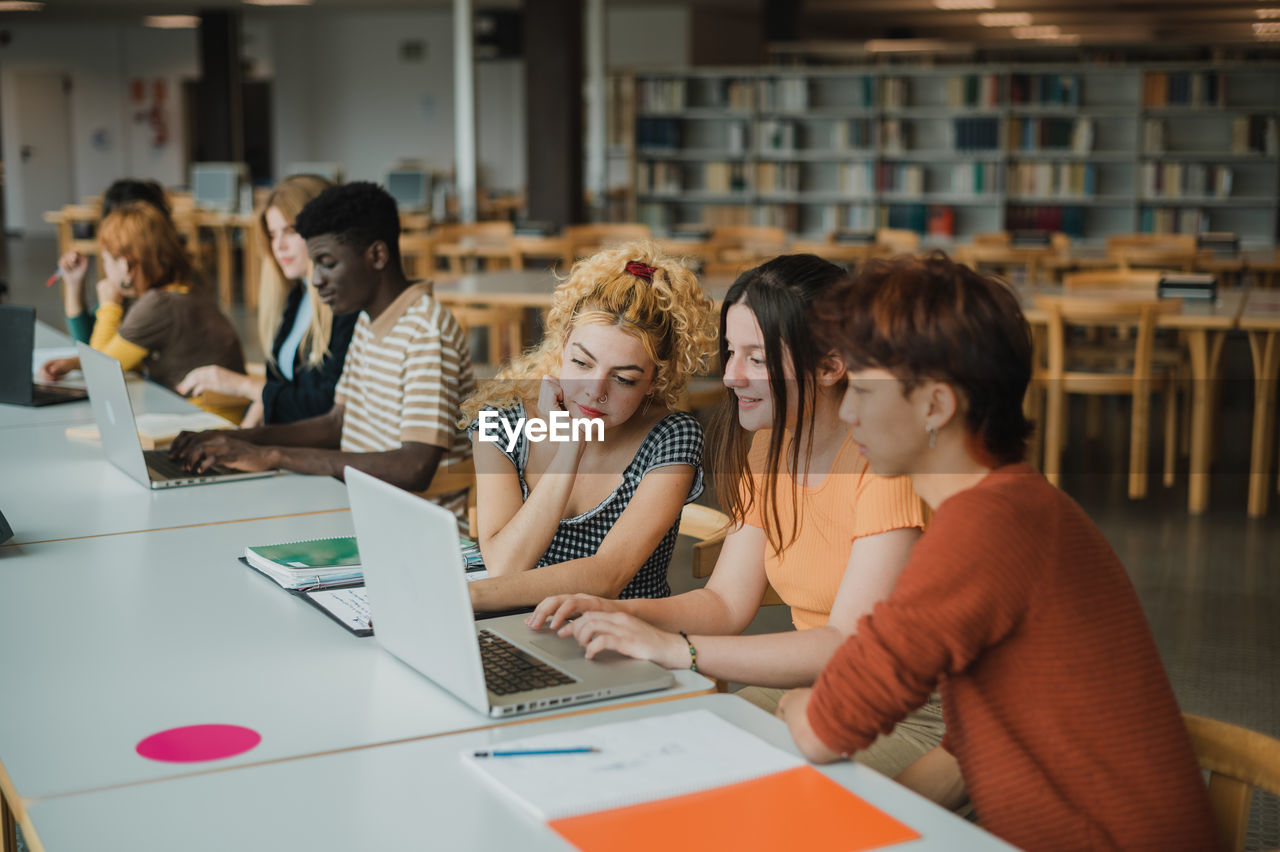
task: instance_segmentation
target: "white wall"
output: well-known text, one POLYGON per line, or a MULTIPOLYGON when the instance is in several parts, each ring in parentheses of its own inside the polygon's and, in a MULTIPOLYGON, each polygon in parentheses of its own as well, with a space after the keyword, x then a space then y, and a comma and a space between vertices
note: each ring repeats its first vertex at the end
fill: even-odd
MULTIPOLYGON (((401 159, 417 159, 434 169, 448 170, 453 163, 452 15, 447 7, 410 12, 308 10, 300 15, 245 15, 243 31, 251 77, 273 79, 273 143, 278 176, 294 161, 333 161, 344 165, 348 179, 381 180, 386 169, 401 159), (425 57, 419 63, 400 60, 399 47, 407 38, 426 42, 425 57)), ((186 184, 180 84, 198 74, 197 33, 193 30, 155 30, 129 24, 30 24, 10 25, 11 43, 0 49, 0 141, 6 161, 5 205, 10 229, 43 225, 21 221, 22 180, 15 161, 21 135, 21 120, 9 91, 14 68, 65 69, 72 77, 71 120, 75 196, 99 194, 110 182, 122 177, 153 178, 168 186, 186 184), (165 81, 167 144, 156 148, 150 127, 130 98, 130 80, 165 81)), ((501 60, 477 63, 477 132, 479 164, 488 186, 500 189, 521 188, 525 181, 524 61, 501 60)), ((609 68, 686 67, 690 61, 691 21, 687 7, 673 5, 611 6, 607 14, 609 68)))

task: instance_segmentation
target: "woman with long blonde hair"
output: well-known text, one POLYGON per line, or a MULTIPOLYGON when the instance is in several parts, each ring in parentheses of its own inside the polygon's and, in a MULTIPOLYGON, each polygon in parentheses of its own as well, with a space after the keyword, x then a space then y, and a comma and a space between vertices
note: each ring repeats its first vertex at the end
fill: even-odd
POLYGON ((551 594, 582 591, 609 597, 661 597, 671 594, 665 579, 683 505, 702 493, 702 429, 692 415, 675 410, 690 377, 702 367, 714 346, 712 304, 691 272, 649 243, 632 243, 579 261, 556 291, 541 344, 517 359, 462 406, 464 424, 469 422, 477 473, 479 545, 491 578, 469 584, 475 609, 490 610, 532 605, 551 594))
POLYGON ((264 249, 260 278, 257 328, 262 348, 268 354, 265 377, 252 376, 211 365, 199 367, 185 377, 177 389, 185 394, 213 391, 252 399, 241 425, 246 428, 267 423, 288 423, 326 413, 332 407, 335 390, 358 314, 335 316, 326 304, 312 297, 308 283, 310 267, 305 241, 295 231, 292 224, 303 207, 333 183, 322 177, 303 174, 285 178, 271 192, 256 216, 256 237, 264 249))

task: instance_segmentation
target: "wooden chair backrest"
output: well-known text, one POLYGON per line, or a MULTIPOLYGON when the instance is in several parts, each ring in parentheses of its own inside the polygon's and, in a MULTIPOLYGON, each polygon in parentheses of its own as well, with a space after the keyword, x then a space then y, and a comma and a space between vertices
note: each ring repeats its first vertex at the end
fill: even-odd
POLYGON ((604 248, 616 246, 628 242, 649 240, 652 235, 649 226, 639 223, 599 223, 567 226, 562 234, 569 244, 575 257, 585 257, 604 248))
POLYGON ((1151 233, 1126 233, 1110 235, 1106 241, 1106 251, 1109 256, 1120 250, 1148 248, 1196 251, 1196 239, 1194 235, 1186 234, 1151 233))
POLYGON ((1160 278, 1163 272, 1156 270, 1130 270, 1119 268, 1112 269, 1100 269, 1066 273, 1063 277, 1063 289, 1068 292, 1077 292, 1095 290, 1136 290, 1149 291, 1154 296, 1160 278))
POLYGON ((448 223, 437 225, 430 231, 430 235, 440 242, 453 242, 470 237, 478 240, 498 242, 511 239, 514 234, 514 227, 510 221, 486 221, 473 223, 448 223))
POLYGON ((1043 378, 1047 381, 1082 380, 1095 376, 1099 379, 1114 380, 1118 376, 1113 372, 1092 373, 1067 369, 1067 328, 1074 325, 1095 327, 1104 326, 1134 326, 1137 330, 1134 345, 1132 380, 1136 383, 1151 380, 1156 323, 1162 313, 1177 313, 1182 307, 1180 299, 1165 299, 1101 298, 1094 296, 1070 295, 1056 296, 1040 295, 1035 298, 1036 307, 1047 312, 1049 316, 1046 352, 1047 363, 1043 378))
POLYGON ((1194 269, 1197 258, 1197 250, 1193 247, 1188 249, 1184 248, 1159 246, 1118 248, 1109 256, 1116 261, 1122 269, 1169 269, 1190 272, 1194 269))
POLYGON ((919 250, 921 240, 920 233, 907 229, 881 228, 876 231, 877 244, 883 246, 886 253, 893 254, 913 253, 919 250))
POLYGON ((1010 235, 1008 231, 990 232, 978 233, 973 236, 972 243, 975 246, 996 246, 1005 247, 1010 244, 1010 235))
POLYGON ((497 368, 519 355, 523 349, 524 308, 512 306, 482 305, 450 305, 449 309, 463 330, 469 332, 476 329, 483 329, 487 331, 488 351, 482 360, 473 349, 472 354, 472 366, 497 368))
POLYGON ((399 239, 399 247, 405 274, 411 280, 427 278, 434 274, 433 263, 433 247, 434 241, 429 234, 421 232, 402 232, 399 239))
POLYGON ((1210 801, 1226 849, 1237 852, 1244 849, 1250 808, 1255 787, 1280 797, 1280 740, 1229 723, 1185 713, 1183 718, 1200 766, 1209 772, 1208 788, 1210 801))

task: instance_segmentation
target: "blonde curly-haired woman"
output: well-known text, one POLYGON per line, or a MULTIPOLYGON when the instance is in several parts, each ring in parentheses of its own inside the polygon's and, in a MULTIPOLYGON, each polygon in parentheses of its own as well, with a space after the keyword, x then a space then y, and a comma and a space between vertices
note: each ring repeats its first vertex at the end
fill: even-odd
POLYGON ((662 597, 671 594, 665 579, 683 505, 702 493, 702 429, 691 415, 673 410, 690 377, 702 368, 714 345, 712 303, 690 271, 649 243, 632 243, 579 261, 556 291, 542 343, 512 363, 463 405, 463 423, 469 422, 477 473, 479 545, 491 578, 470 584, 473 604, 478 611, 530 606, 555 593, 584 592, 611 597, 662 597), (539 440, 539 422, 583 424, 575 440, 539 440))

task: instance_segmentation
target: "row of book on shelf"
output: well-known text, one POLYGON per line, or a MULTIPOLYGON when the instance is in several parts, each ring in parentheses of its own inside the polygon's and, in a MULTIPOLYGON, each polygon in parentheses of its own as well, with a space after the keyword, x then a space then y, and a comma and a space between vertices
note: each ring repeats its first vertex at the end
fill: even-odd
MULTIPOLYGON (((1010 117, 1005 125, 1005 144, 1009 150, 1020 152, 1060 151, 1083 155, 1092 152, 1095 144, 1095 121, 1087 118, 1049 117, 1010 117)), ((907 153, 916 148, 917 130, 912 122, 894 117, 878 120, 852 119, 833 122, 829 151, 869 151, 877 145, 887 154, 907 153)), ((724 149, 730 153, 746 155, 754 140, 754 149, 762 153, 792 153, 798 150, 824 150, 810 146, 802 125, 791 119, 766 119, 755 122, 731 121, 724 126, 724 149)), ((1280 124, 1276 118, 1259 115, 1235 116, 1231 123, 1230 154, 1280 154, 1280 124)), ((937 141, 943 150, 968 151, 1000 150, 1000 117, 967 117, 953 119, 947 134, 937 141)), ((636 142, 641 152, 679 152, 684 138, 679 118, 639 118, 636 127, 636 142)), ((1160 118, 1147 118, 1142 125, 1142 150, 1150 155, 1166 152, 1167 122, 1160 118)))
POLYGON ((1225 198, 1231 196, 1233 185, 1233 171, 1230 167, 1191 163, 1172 162, 1162 163, 1147 162, 1140 165, 1140 184, 1143 198, 1163 198, 1184 196, 1225 198))
POLYGON ((1097 192, 1097 167, 1091 163, 1065 162, 1011 163, 1008 168, 1008 186, 1012 194, 1026 196, 1094 196, 1097 192))
MULTIPOLYGON (((954 107, 998 108, 1005 103, 1012 106, 1080 106, 1082 99, 1082 75, 1020 72, 1008 74, 1007 96, 1001 97, 1001 74, 953 74, 946 79, 944 105, 954 107)), ((697 106, 745 111, 801 112, 811 107, 810 81, 800 75, 783 77, 704 79, 697 82, 703 90, 697 106)), ((1156 109, 1172 107, 1217 108, 1228 106, 1226 76, 1221 70, 1183 71, 1145 71, 1142 80, 1141 100, 1143 108, 1156 109)), ((913 88, 917 85, 910 76, 855 76, 840 99, 843 106, 856 108, 905 109, 924 104, 922 98, 913 98, 913 88)), ((689 79, 657 77, 637 80, 636 105, 643 112, 675 112, 693 105, 688 96, 689 79)))
POLYGON ((1149 72, 1145 74, 1143 84, 1143 106, 1151 109, 1171 106, 1189 106, 1193 107, 1224 106, 1226 102, 1226 89, 1225 76, 1219 71, 1173 71, 1169 72, 1149 72))
MULTIPOLYGON (((919 194, 929 191, 948 191, 958 194, 983 194, 1000 192, 1002 188, 1002 173, 999 164, 979 161, 950 166, 948 186, 929 187, 926 168, 918 164, 877 163, 847 163, 839 165, 834 183, 820 186, 804 186, 802 164, 767 161, 750 164, 724 162, 682 163, 658 160, 637 163, 637 189, 642 194, 676 195, 697 188, 709 193, 722 193, 752 191, 765 194, 806 190, 837 192, 855 197, 868 197, 877 192, 919 194)), ((1027 168, 1051 175, 1081 173, 1081 164, 1042 165, 1027 168)), ((1023 194, 1056 194, 1047 190, 1041 191, 1024 182, 1023 194)), ((1086 169, 1090 175, 1087 192, 1092 193, 1093 167, 1086 169)), ((1068 184, 1074 186, 1080 181, 1073 177, 1068 184)), ((1086 190, 1071 190, 1078 195, 1086 190)))

